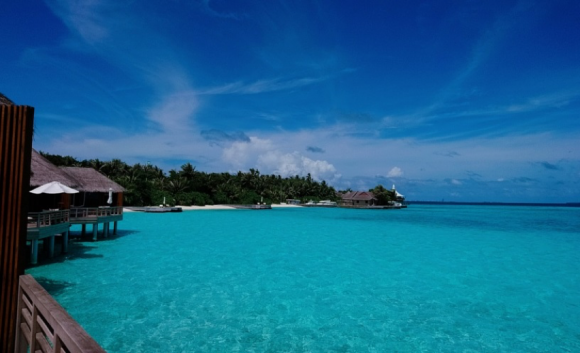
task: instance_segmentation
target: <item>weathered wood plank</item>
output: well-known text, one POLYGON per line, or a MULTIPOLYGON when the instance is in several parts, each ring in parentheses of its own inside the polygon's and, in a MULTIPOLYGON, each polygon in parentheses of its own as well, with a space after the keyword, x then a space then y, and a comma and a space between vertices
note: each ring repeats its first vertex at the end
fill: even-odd
POLYGON ((30 178, 30 162, 32 147, 32 137, 34 113, 34 108, 25 106, 5 105, 0 105, 0 265, 1 269, 0 298, 0 352, 13 352, 16 333, 19 329, 16 324, 18 296, 18 276, 24 273, 26 253, 26 214, 28 206, 28 182, 30 178))

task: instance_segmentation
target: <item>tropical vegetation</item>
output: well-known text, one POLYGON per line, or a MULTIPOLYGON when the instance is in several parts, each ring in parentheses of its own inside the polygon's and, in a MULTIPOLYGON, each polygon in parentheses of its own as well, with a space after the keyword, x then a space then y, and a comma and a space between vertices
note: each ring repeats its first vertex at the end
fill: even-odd
POLYGON ((389 202, 393 201, 397 201, 397 197, 396 192, 395 190, 389 190, 385 188, 381 185, 377 185, 375 188, 368 190, 373 193, 374 197, 377 199, 376 204, 379 205, 385 205, 389 204, 389 202))
POLYGON ((109 161, 102 161, 98 159, 78 160, 69 156, 63 156, 40 152, 44 157, 57 166, 91 167, 102 173, 125 188, 124 199, 125 205, 134 206, 157 205, 162 204, 164 199, 166 204, 173 205, 251 204, 262 202, 270 204, 284 202, 288 199, 299 199, 304 202, 311 200, 318 201, 324 199, 335 200, 339 198, 335 189, 324 181, 315 181, 310 174, 283 178, 279 175, 263 175, 256 169, 251 169, 247 172, 240 171, 236 174, 226 173, 210 173, 199 171, 190 162, 181 166, 180 170, 171 170, 165 174, 162 169, 148 163, 144 165, 139 163, 130 165, 118 159, 113 159, 109 161))

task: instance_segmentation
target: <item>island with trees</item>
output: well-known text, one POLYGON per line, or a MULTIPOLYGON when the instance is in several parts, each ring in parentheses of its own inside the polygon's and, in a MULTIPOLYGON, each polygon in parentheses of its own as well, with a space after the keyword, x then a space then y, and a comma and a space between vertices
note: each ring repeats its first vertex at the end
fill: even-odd
MULTIPOLYGON (((130 165, 118 159, 103 161, 98 159, 80 160, 70 156, 63 156, 40 151, 41 155, 57 166, 78 167, 92 167, 125 188, 124 204, 128 206, 145 206, 162 204, 164 199, 167 204, 181 205, 248 204, 264 203, 268 204, 285 202, 289 199, 300 200, 304 203, 308 201, 332 200, 341 203, 342 196, 353 190, 337 191, 325 181, 315 181, 310 174, 303 176, 282 177, 278 175, 263 175, 256 169, 251 169, 247 172, 229 173, 210 173, 199 171, 190 163, 183 164, 179 170, 170 170, 168 174, 156 166, 147 163, 130 165)), ((368 191, 374 196, 375 205, 386 205, 396 200, 396 192, 385 189, 381 184, 368 191)))

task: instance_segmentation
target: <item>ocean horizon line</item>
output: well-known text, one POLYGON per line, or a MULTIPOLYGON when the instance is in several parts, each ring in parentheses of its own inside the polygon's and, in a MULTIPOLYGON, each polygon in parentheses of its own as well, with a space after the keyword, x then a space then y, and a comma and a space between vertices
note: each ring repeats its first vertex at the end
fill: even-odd
POLYGON ((482 201, 478 202, 456 201, 432 201, 416 200, 414 201, 406 201, 407 204, 440 205, 473 205, 506 206, 534 206, 563 207, 580 207, 580 202, 551 203, 547 202, 494 202, 482 201))

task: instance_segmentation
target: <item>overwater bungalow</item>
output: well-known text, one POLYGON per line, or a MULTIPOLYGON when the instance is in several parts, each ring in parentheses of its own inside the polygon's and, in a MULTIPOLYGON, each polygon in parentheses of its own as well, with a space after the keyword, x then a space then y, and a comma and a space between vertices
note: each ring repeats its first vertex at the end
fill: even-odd
POLYGON ((342 202, 341 205, 347 207, 367 207, 376 205, 377 200, 374 196, 372 192, 358 191, 352 191, 341 195, 342 202))
POLYGON ((371 191, 352 191, 341 195, 341 207, 360 208, 368 208, 372 209, 385 208, 404 208, 408 207, 404 203, 404 196, 395 190, 395 186, 394 184, 391 191, 394 199, 393 199, 386 204, 379 204, 379 201, 371 191))
POLYGON ((86 224, 92 225, 92 237, 96 242, 98 235, 98 227, 102 224, 104 238, 108 236, 110 223, 113 222, 113 234, 117 232, 117 223, 123 219, 123 196, 124 188, 92 168, 68 167, 57 167, 37 152, 32 149, 30 190, 45 184, 56 181, 79 192, 74 194, 63 193, 57 194, 30 194, 27 235, 27 239, 31 246, 31 264, 37 263, 39 241, 48 242, 49 256, 54 256, 54 244, 57 237, 62 239, 62 250, 66 253, 70 224, 82 224, 82 233, 86 234, 86 224))

